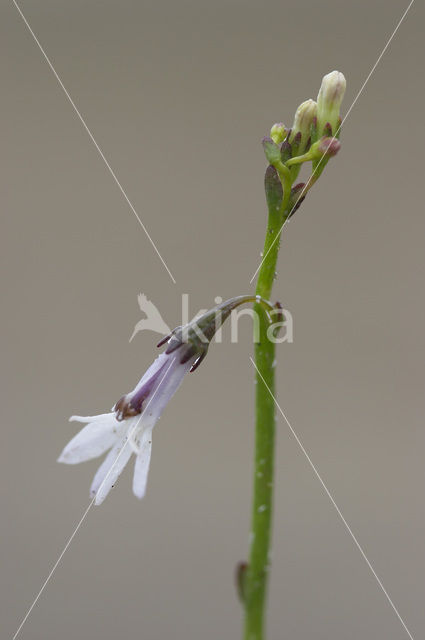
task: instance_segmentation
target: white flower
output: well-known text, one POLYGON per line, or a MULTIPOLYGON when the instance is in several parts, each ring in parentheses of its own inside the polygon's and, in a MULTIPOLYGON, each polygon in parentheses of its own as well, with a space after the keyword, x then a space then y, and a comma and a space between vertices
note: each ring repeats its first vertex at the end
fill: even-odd
POLYGON ((198 356, 193 355, 185 362, 179 351, 160 354, 143 376, 133 391, 121 398, 110 413, 87 417, 71 416, 70 421, 88 423, 65 447, 57 461, 68 464, 76 464, 97 457, 110 450, 94 477, 90 492, 97 505, 101 504, 115 483, 133 453, 136 457, 133 480, 133 493, 141 499, 145 494, 151 456, 152 438, 152 431, 163 410, 180 385, 185 375, 192 367, 198 356))

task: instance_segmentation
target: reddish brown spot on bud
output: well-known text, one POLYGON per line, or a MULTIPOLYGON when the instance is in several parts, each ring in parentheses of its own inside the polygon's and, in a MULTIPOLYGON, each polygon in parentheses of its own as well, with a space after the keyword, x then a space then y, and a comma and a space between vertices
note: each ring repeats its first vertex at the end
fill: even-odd
POLYGON ((298 145, 301 143, 302 138, 302 134, 299 130, 295 135, 293 144, 298 145))
POLYGON ((333 133, 331 124, 328 122, 327 122, 324 127, 324 132, 323 130, 324 135, 328 137, 332 137, 333 133))

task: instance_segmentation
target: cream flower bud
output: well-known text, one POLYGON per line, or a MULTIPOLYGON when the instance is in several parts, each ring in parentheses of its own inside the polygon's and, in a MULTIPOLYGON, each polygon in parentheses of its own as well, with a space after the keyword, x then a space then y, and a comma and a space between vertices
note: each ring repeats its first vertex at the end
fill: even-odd
POLYGON ((301 155, 306 149, 307 144, 311 134, 311 128, 314 122, 314 120, 317 114, 317 105, 315 101, 310 99, 299 105, 295 113, 294 122, 289 140, 290 144, 296 143, 297 149, 297 155, 301 155))
POLYGON ((340 107, 345 93, 346 85, 346 81, 344 75, 338 71, 334 71, 324 76, 322 82, 318 95, 317 102, 317 133, 319 138, 324 135, 329 135, 329 131, 325 132, 325 128, 328 122, 332 131, 332 135, 335 136, 339 125, 340 107))

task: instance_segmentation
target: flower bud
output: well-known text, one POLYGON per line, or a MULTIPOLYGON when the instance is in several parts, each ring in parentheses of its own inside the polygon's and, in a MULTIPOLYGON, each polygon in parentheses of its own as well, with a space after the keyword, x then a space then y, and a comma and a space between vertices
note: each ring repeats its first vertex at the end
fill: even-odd
POLYGON ((287 134, 287 131, 283 123, 275 123, 272 127, 270 132, 270 136, 273 141, 278 145, 282 143, 284 141, 287 134))
POLYGON ((337 154, 341 147, 341 143, 335 138, 325 137, 317 142, 317 153, 319 157, 323 156, 332 157, 337 154))
POLYGON ((331 135, 335 135, 338 128, 340 112, 340 107, 345 93, 346 85, 346 81, 344 75, 338 71, 333 71, 323 77, 317 100, 318 138, 324 135, 329 135, 329 127, 325 133, 325 126, 329 124, 331 131, 331 135))
POLYGON ((311 128, 317 113, 317 105, 315 101, 310 99, 301 104, 297 109, 295 115, 294 122, 289 139, 291 145, 294 141, 298 141, 297 155, 300 155, 305 152, 311 133, 311 128))

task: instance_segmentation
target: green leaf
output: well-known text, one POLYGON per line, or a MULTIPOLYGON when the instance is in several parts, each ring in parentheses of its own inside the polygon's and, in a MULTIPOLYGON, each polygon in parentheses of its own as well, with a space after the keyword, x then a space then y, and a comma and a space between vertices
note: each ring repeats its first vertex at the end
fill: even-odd
POLYGON ((270 212, 274 211, 278 212, 281 206, 283 197, 283 189, 277 170, 271 165, 269 165, 266 170, 265 175, 265 190, 267 205, 270 212))
POLYGON ((271 138, 266 137, 262 139, 262 143, 265 155, 270 164, 274 165, 280 161, 280 150, 278 146, 271 138))

